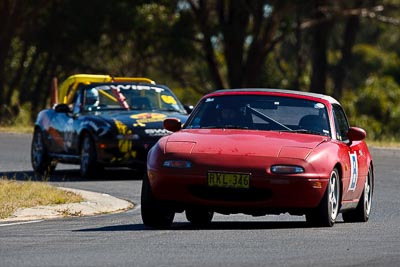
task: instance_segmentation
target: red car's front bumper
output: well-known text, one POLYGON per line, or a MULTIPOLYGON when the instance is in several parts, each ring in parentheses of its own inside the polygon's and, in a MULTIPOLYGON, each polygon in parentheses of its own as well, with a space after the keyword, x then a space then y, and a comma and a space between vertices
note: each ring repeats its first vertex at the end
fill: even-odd
POLYGON ((168 169, 156 170, 148 169, 149 179, 154 196, 158 199, 164 201, 168 201, 179 207, 184 209, 189 206, 200 206, 223 213, 227 213, 276 214, 286 212, 302 214, 305 210, 317 207, 321 200, 325 192, 328 182, 328 178, 319 178, 312 175, 308 176, 288 175, 289 176, 275 175, 271 175, 261 171, 253 172, 250 181, 250 187, 237 189, 235 188, 227 188, 211 187, 207 185, 207 172, 200 173, 186 172, 183 170, 174 170, 168 169))

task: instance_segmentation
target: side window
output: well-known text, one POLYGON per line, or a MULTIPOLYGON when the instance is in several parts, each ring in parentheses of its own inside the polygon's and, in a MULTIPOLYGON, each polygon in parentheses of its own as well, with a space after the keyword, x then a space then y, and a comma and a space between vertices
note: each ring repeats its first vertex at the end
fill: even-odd
POLYGON ((72 105, 73 105, 73 106, 72 110, 74 114, 80 113, 81 112, 82 102, 81 104, 82 100, 82 90, 78 91, 75 95, 75 98, 72 105))
POLYGON ((333 107, 334 120, 335 124, 336 132, 336 139, 342 141, 348 141, 347 133, 349 128, 349 124, 346 116, 341 106, 334 104, 333 107))

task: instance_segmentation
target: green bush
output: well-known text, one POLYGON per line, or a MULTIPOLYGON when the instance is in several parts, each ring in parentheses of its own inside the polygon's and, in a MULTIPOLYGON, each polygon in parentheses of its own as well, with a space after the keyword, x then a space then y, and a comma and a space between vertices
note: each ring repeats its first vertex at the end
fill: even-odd
POLYGON ((349 117, 350 125, 357 126, 364 128, 367 132, 368 139, 379 141, 400 141, 400 87, 392 77, 385 76, 381 77, 373 76, 367 79, 366 84, 355 92, 346 93, 342 100, 342 103, 349 117))

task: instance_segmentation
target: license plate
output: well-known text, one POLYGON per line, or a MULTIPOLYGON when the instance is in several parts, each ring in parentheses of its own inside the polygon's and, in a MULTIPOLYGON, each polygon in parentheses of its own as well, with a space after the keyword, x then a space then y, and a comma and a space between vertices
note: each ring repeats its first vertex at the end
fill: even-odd
POLYGON ((249 188, 250 184, 250 179, 251 175, 248 173, 236 173, 216 172, 208 172, 207 176, 207 180, 208 186, 213 187, 239 188, 249 188))

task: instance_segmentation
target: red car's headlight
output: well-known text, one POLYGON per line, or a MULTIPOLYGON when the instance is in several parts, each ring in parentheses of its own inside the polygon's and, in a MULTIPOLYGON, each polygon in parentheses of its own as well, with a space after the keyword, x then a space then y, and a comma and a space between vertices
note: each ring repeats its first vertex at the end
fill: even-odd
POLYGON ((271 167, 271 172, 277 174, 294 174, 303 173, 304 171, 304 169, 303 168, 299 166, 289 165, 274 165, 272 166, 271 167))

